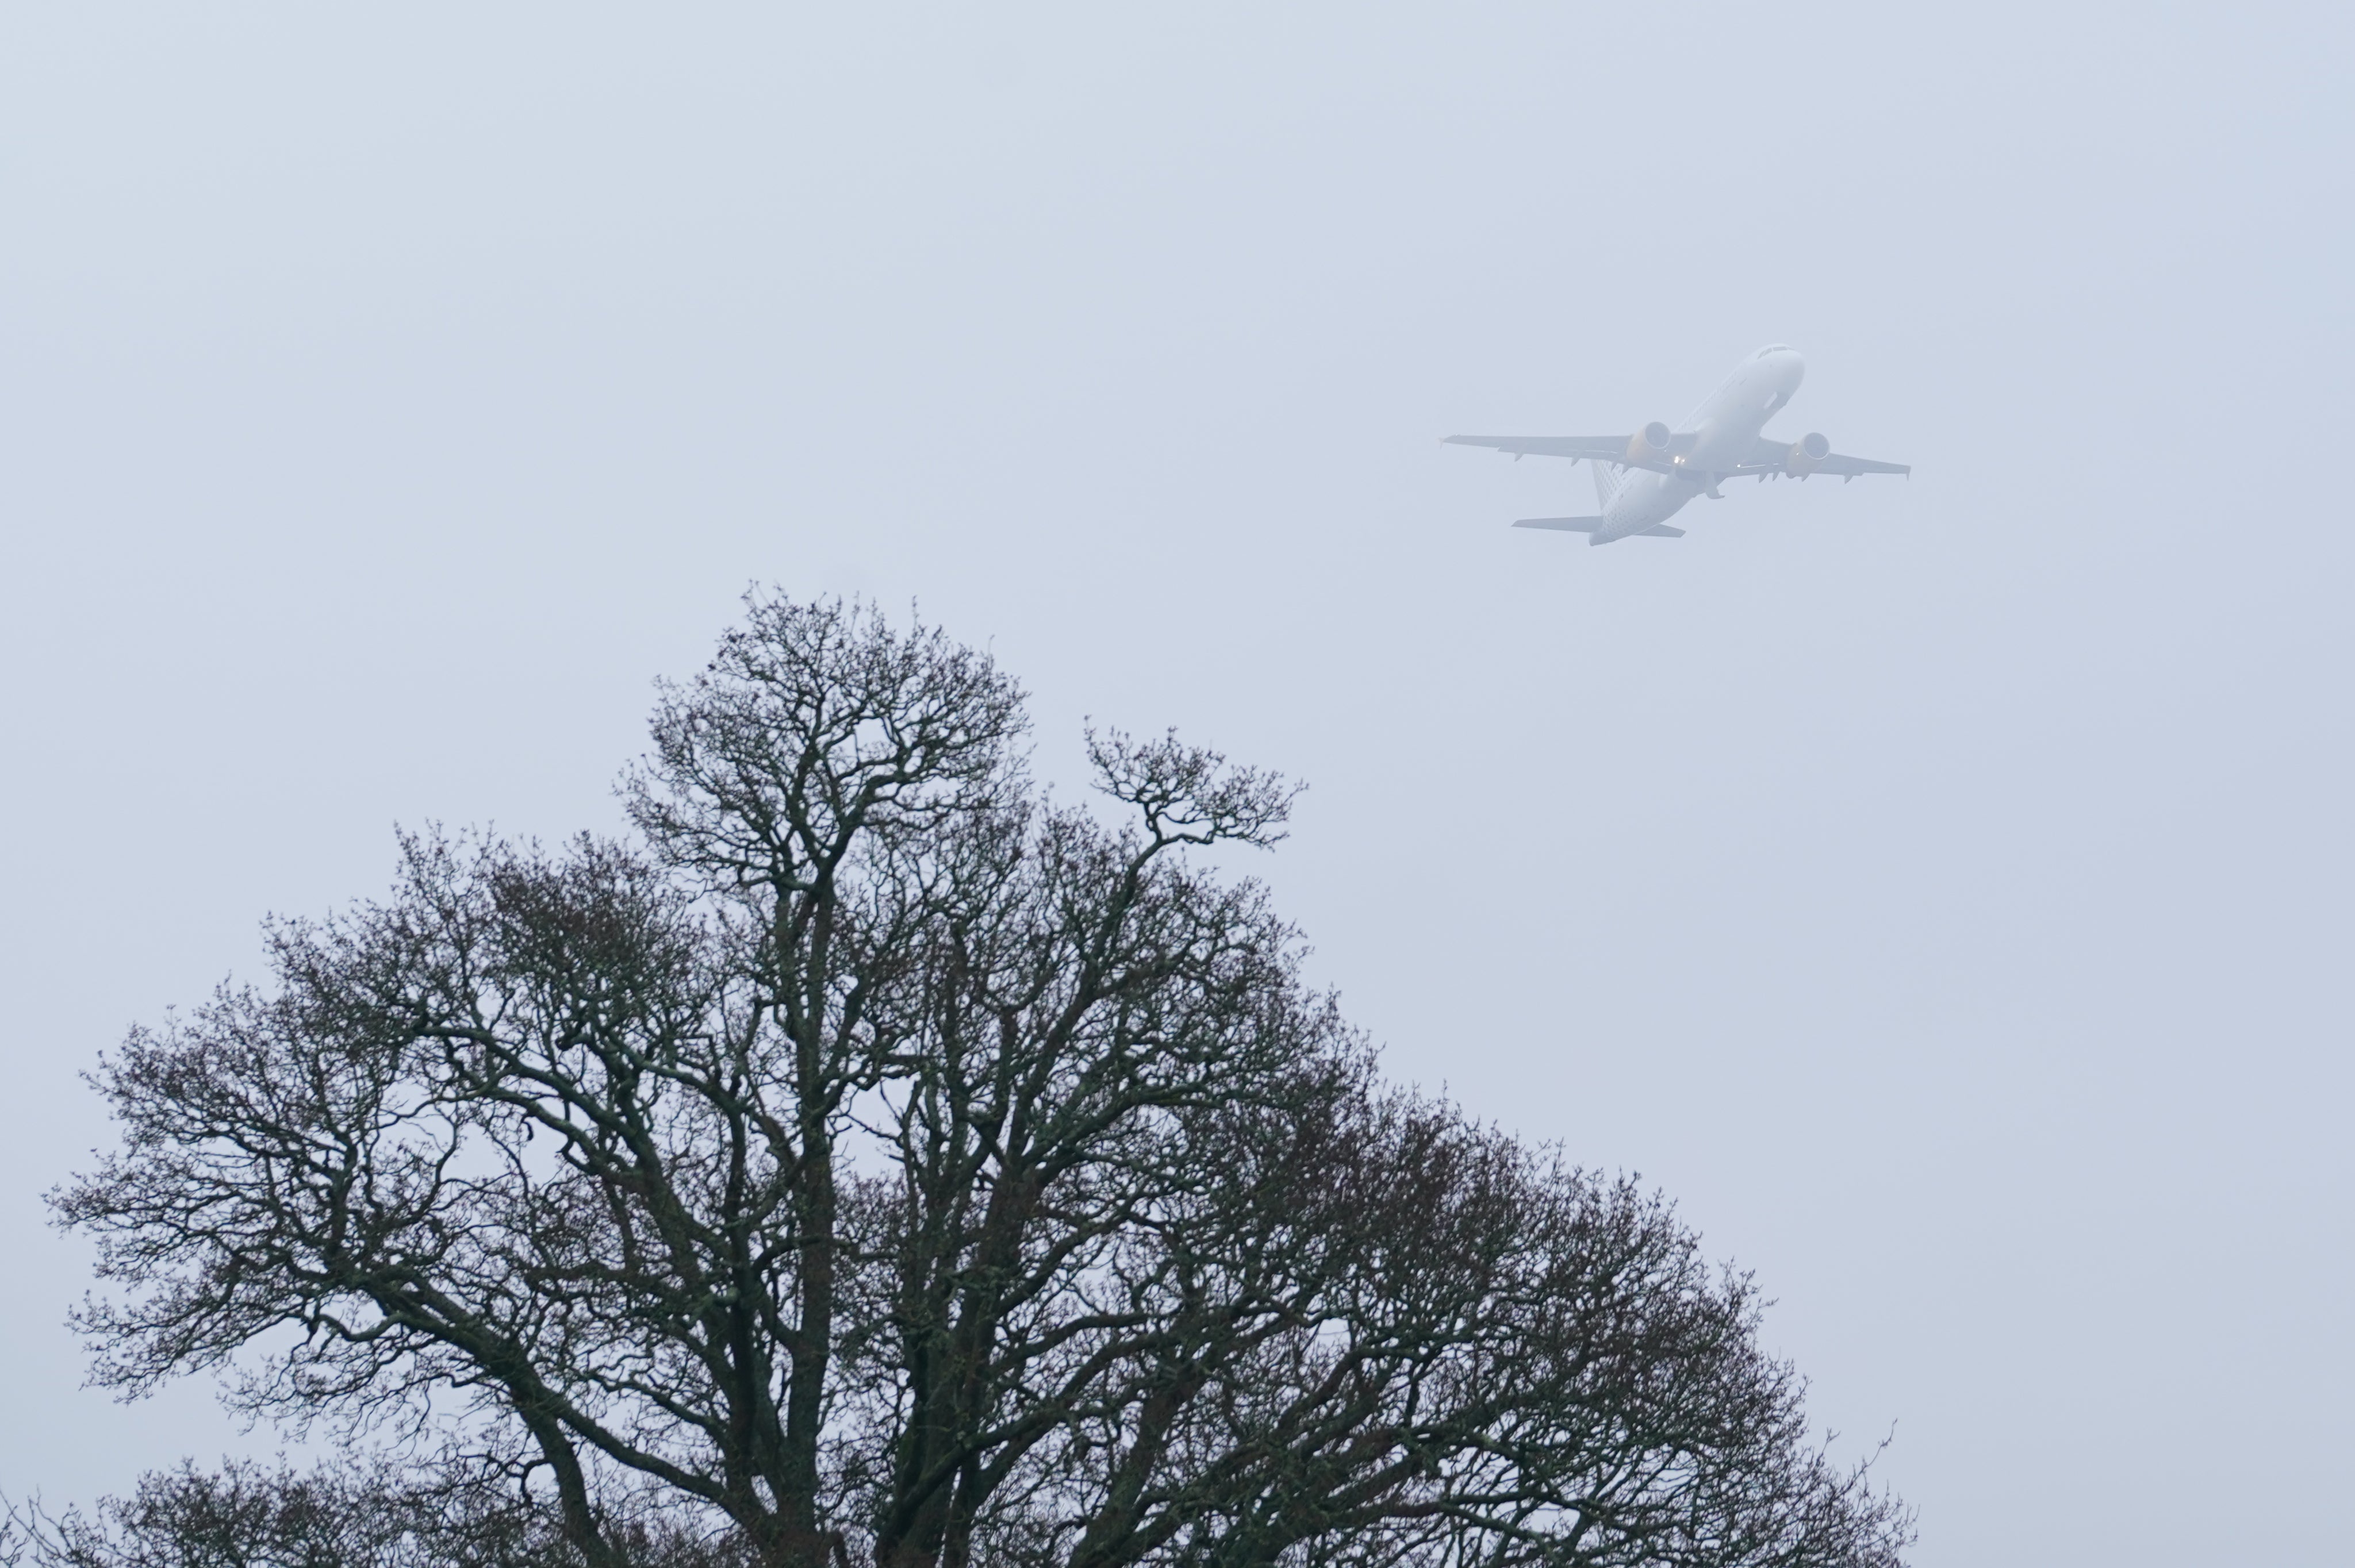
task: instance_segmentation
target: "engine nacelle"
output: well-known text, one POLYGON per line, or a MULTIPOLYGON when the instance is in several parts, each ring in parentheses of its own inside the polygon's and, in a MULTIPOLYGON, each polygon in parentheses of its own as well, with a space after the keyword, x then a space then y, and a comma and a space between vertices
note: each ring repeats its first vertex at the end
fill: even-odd
POLYGON ((1629 438, 1626 450, 1626 460, 1632 462, 1657 461, 1667 458, 1671 441, 1672 433, 1666 423, 1655 420, 1629 438))
POLYGON ((1785 470, 1792 474, 1802 475, 1811 472, 1830 452, 1830 443, 1821 433, 1810 432, 1791 447, 1786 456, 1785 470))

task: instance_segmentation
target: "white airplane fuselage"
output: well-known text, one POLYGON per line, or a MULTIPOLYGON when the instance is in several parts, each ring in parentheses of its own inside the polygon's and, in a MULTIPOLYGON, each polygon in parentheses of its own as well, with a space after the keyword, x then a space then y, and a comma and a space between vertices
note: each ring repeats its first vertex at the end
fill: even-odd
POLYGON ((1682 427, 1698 437, 1689 450, 1673 459, 1674 471, 1662 472, 1638 468, 1614 468, 1599 461, 1593 463, 1603 523, 1590 536, 1597 546, 1640 533, 1666 522, 1699 493, 1716 493, 1713 475, 1738 468, 1754 447, 1768 418, 1788 403, 1804 378, 1806 362, 1796 350, 1778 347, 1748 359, 1695 410, 1682 427))

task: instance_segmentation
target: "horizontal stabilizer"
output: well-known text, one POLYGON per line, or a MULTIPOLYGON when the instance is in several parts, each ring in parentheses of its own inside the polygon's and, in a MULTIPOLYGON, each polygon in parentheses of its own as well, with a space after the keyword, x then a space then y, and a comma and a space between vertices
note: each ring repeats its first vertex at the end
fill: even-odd
MULTIPOLYGON (((1516 527, 1594 534, 1605 524, 1603 517, 1561 517, 1557 518, 1533 518, 1518 520, 1512 525, 1516 527)), ((1662 523, 1636 531, 1636 535, 1669 537, 1682 537, 1686 531, 1662 523)))

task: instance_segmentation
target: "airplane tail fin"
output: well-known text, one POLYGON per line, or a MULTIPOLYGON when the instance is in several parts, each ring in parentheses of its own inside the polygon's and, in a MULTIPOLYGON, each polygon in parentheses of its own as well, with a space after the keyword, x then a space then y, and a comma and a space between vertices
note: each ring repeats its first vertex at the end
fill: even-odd
POLYGON ((1598 459, 1589 459, 1589 465, 1593 472, 1599 508, 1606 513, 1622 482, 1621 477, 1610 463, 1598 459))

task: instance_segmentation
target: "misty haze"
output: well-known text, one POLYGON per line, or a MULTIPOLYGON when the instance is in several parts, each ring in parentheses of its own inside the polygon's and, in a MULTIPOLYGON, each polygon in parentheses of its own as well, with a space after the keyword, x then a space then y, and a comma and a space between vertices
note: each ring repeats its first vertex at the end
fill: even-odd
POLYGON ((2336 1563, 2348 1558, 2350 1226, 2350 539, 2336 468, 2348 424, 2351 26, 2337 10, 1359 8, 957 11, 409 7, 395 20, 268 5, 20 10, 0 24, 0 618, 10 742, 0 866, 12 1136, 0 1144, 0 1477, 18 1560, 400 1562, 2336 1563))

